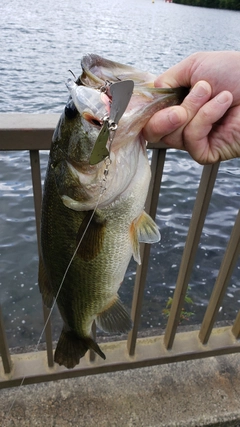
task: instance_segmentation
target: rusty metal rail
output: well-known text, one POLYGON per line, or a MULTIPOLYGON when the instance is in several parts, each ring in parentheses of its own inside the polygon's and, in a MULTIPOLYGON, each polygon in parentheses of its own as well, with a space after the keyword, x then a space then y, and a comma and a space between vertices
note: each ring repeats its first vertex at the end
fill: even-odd
MULTIPOLYGON (((107 355, 106 362, 99 358, 86 356, 76 368, 69 370, 54 364, 50 321, 45 331, 47 350, 30 353, 15 354, 11 355, 8 345, 1 312, 0 309, 0 350, 2 361, 0 368, 0 388, 19 385, 24 377, 24 384, 33 383, 120 370, 206 357, 216 355, 240 352, 240 311, 231 327, 214 328, 215 319, 240 252, 240 213, 238 213, 208 306, 201 326, 199 331, 179 333, 177 329, 193 266, 196 253, 218 170, 219 164, 204 166, 194 207, 184 250, 178 276, 168 323, 164 335, 145 338, 138 338, 138 332, 150 251, 150 245, 141 245, 141 252, 142 265, 137 268, 132 307, 132 318, 135 325, 125 341, 106 343, 101 343, 101 347, 107 355)), ((40 212, 42 195, 40 169, 39 150, 45 150, 50 148, 52 134, 58 119, 58 114, 44 114, 40 115, 26 114, 0 114, 0 150, 28 150, 30 154, 38 246, 40 233, 40 212)), ((152 163, 152 179, 145 209, 155 218, 166 152, 164 144, 159 143, 152 146, 153 150, 152 163)), ((48 318, 49 312, 44 306, 43 311, 44 320, 48 318)))

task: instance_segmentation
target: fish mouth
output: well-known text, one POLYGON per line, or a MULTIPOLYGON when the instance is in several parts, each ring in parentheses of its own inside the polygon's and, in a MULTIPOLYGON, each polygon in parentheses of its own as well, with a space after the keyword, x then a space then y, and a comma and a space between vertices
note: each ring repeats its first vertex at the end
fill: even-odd
POLYGON ((100 88, 107 80, 113 83, 125 80, 134 80, 134 85, 141 86, 150 87, 154 87, 154 83, 155 75, 151 73, 141 71, 136 68, 129 65, 125 65, 118 62, 112 61, 95 54, 88 54, 83 57, 81 62, 81 66, 83 71, 79 78, 77 83, 96 88, 100 88))
POLYGON ((139 134, 151 116, 157 111, 170 106, 180 104, 188 92, 187 88, 154 88, 155 75, 148 72, 140 71, 134 67, 109 60, 95 54, 90 54, 83 57, 81 63, 82 69, 82 73, 76 81, 69 79, 66 85, 76 109, 84 120, 82 124, 85 133, 90 139, 90 144, 88 149, 81 158, 81 167, 78 163, 73 166, 79 171, 83 164, 91 168, 109 154, 109 131, 107 132, 108 119, 111 118, 111 107, 115 104, 112 98, 111 85, 121 81, 132 80, 134 84, 132 95, 124 113, 120 118, 117 130, 114 134, 114 141, 111 145, 111 151, 113 152, 135 140, 135 136, 139 134), (91 157, 97 141, 98 150, 94 159, 94 164, 91 157))
POLYGON ((68 79, 66 85, 68 89, 73 102, 76 108, 83 118, 93 125, 97 126, 101 126, 103 122, 104 117, 108 116, 110 112, 111 100, 107 94, 91 87, 77 84, 72 79, 68 79))
POLYGON ((126 80, 132 80, 134 83, 133 95, 141 95, 151 100, 159 96, 166 95, 171 95, 175 96, 177 100, 176 103, 180 104, 188 93, 190 88, 181 87, 177 88, 158 88, 154 87, 154 81, 157 77, 153 74, 145 71, 141 71, 134 67, 129 65, 125 65, 102 57, 96 54, 88 54, 83 57, 81 61, 82 73, 78 79, 77 84, 99 89, 104 86, 108 82, 113 83, 126 80))

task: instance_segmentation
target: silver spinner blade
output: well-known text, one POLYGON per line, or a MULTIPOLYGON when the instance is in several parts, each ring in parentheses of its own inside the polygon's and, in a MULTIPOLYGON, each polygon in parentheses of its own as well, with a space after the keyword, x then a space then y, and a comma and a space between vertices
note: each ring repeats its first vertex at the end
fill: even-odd
POLYGON ((124 113, 127 107, 133 92, 134 84, 133 80, 127 80, 112 84, 110 87, 110 92, 112 96, 112 100, 109 119, 105 121, 96 141, 90 157, 89 162, 92 165, 96 164, 100 162, 105 158, 109 156, 109 152, 106 146, 109 138, 111 126, 113 125, 117 125, 120 119, 124 113))
POLYGON ((135 83, 131 80, 125 80, 127 81, 122 81, 115 83, 110 86, 110 92, 112 96, 112 101, 109 120, 111 124, 112 120, 115 124, 117 124, 124 113, 127 107, 133 92, 134 84, 135 83))
POLYGON ((109 152, 106 146, 107 142, 109 138, 109 133, 108 122, 104 121, 103 125, 91 153, 89 161, 90 165, 94 165, 97 164, 109 156, 109 152))

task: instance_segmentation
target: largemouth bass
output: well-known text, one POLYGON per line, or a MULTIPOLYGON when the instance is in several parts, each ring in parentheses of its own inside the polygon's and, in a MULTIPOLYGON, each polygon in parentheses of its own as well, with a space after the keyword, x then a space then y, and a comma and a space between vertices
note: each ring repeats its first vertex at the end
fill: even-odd
POLYGON ((139 242, 151 243, 159 241, 160 234, 155 222, 143 211, 150 179, 150 168, 146 152, 146 143, 140 131, 152 115, 158 110, 181 102, 185 94, 179 89, 154 89, 153 84, 155 76, 102 58, 96 55, 88 55, 82 59, 82 73, 76 82, 70 80, 67 85, 70 92, 70 98, 54 132, 45 181, 42 209, 41 234, 41 253, 39 267, 39 286, 45 304, 50 307, 55 297, 64 325, 57 346, 54 357, 55 362, 68 368, 73 368, 85 354, 88 349, 92 349, 104 359, 105 356, 91 334, 93 321, 102 330, 112 333, 127 332, 132 326, 130 315, 119 299, 118 292, 132 255, 136 261, 140 264, 139 242), (106 81, 112 83, 127 80, 134 80, 134 90, 126 110, 120 120, 111 145, 108 140, 109 157, 95 164, 90 164, 90 157, 103 124, 103 117, 110 114, 112 99, 108 91, 101 92, 100 88, 106 86, 106 81))

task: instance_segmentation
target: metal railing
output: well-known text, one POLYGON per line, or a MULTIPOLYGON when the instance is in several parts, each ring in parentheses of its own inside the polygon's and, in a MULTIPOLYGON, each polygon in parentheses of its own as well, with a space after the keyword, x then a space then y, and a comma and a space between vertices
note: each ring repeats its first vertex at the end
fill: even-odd
MULTIPOLYGON (((132 306, 133 328, 125 341, 101 343, 102 350, 107 354, 106 362, 91 353, 82 359, 80 364, 71 370, 54 364, 50 321, 46 329, 46 351, 41 351, 11 355, 6 338, 2 315, 0 309, 0 351, 2 358, 2 366, 0 366, 0 388, 14 386, 21 384, 24 377, 24 384, 46 381, 134 368, 230 353, 240 352, 240 311, 237 315, 232 325, 219 328, 213 328, 217 315, 240 251, 240 213, 238 213, 229 241, 205 315, 199 330, 186 332, 177 332, 178 325, 192 270, 196 253, 218 170, 219 164, 204 166, 180 266, 168 322, 164 335, 138 338, 138 332, 150 251, 150 245, 141 245, 141 258, 143 262, 137 269, 132 306)), ((31 114, 0 114, 0 150, 29 150, 31 166, 38 245, 40 233, 40 213, 42 193, 41 184, 39 150, 45 150, 50 148, 52 134, 58 119, 58 114, 35 115, 31 114)), ((166 151, 164 144, 159 143, 152 146, 153 150, 152 163, 152 176, 146 209, 154 219, 156 213, 166 151)), ((44 306, 44 320, 48 318, 49 310, 44 306)))

